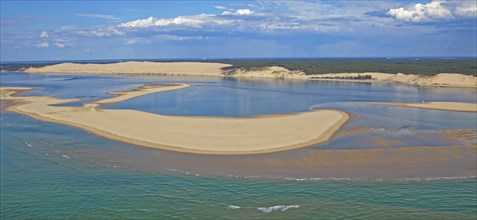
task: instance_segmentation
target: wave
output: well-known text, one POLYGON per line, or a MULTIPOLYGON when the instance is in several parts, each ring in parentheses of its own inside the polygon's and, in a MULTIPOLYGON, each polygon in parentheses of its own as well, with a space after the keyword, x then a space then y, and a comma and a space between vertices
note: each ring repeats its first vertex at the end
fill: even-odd
POLYGON ((474 176, 466 176, 444 177, 423 177, 401 178, 345 178, 347 177, 341 178, 285 178, 285 180, 291 181, 295 181, 299 182, 304 181, 341 181, 362 182, 401 182, 422 181, 426 181, 447 180, 470 179, 477 178, 477 176, 472 175, 474 176))
POLYGON ((228 205, 227 208, 230 209, 240 209, 241 207, 240 206, 232 205, 228 205))
POLYGON ((291 208, 298 208, 301 206, 297 205, 274 205, 276 206, 266 207, 258 207, 257 209, 265 213, 269 213, 273 211, 285 211, 291 208))

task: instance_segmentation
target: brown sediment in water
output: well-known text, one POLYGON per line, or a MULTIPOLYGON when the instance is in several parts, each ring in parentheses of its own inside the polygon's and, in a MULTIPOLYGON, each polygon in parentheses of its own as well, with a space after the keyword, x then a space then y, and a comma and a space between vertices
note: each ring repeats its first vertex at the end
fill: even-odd
POLYGON ((467 141, 476 141, 477 139, 477 130, 440 130, 440 134, 441 133, 451 138, 467 141))
POLYGON ((23 89, 1 88, 3 100, 9 100, 15 103, 6 109, 11 111, 46 121, 63 124, 83 129, 107 138, 145 147, 200 154, 236 155, 266 153, 296 149, 319 144, 328 141, 341 127, 349 118, 346 113, 335 110, 320 110, 290 114, 271 115, 243 118, 205 117, 167 116, 132 110, 112 110, 98 108, 103 104, 110 104, 152 93, 184 88, 190 86, 185 84, 178 84, 167 86, 146 86, 136 90, 116 92, 116 97, 91 102, 79 107, 53 105, 78 101, 78 99, 62 99, 46 96, 30 96, 24 97, 12 96, 18 91, 23 89))
POLYGON ((462 146, 438 147, 423 146, 392 148, 343 150, 319 150, 310 148, 298 149, 293 151, 254 155, 228 156, 198 155, 185 154, 156 150, 139 150, 135 152, 128 151, 127 155, 120 152, 100 149, 86 152, 70 151, 68 155, 80 155, 85 160, 105 162, 107 159, 123 169, 139 170, 149 172, 162 171, 166 169, 185 171, 205 175, 212 175, 225 176, 229 175, 244 177, 250 176, 273 177, 316 178, 418 178, 475 176, 477 171, 477 149, 475 145, 462 146))
MULTIPOLYGON (((354 127, 347 129, 340 130, 340 131, 335 134, 335 138, 339 138, 347 136, 356 135, 364 134, 369 132, 370 128, 368 127, 360 126, 362 127, 354 127)), ((351 118, 350 121, 352 120, 351 118)))

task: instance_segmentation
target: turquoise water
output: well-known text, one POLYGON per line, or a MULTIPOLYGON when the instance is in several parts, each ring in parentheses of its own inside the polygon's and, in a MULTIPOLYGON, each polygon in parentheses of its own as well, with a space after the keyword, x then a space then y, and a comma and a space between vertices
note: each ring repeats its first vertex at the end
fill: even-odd
MULTIPOLYGON (((43 122, 16 114, 1 112, 1 181, 0 213, 2 219, 32 218, 36 219, 157 218, 202 219, 249 219, 253 218, 296 219, 347 219, 351 218, 380 219, 477 219, 477 179, 473 177, 451 178, 420 178, 380 180, 313 178, 272 178, 246 175, 232 176, 193 172, 162 161, 148 161, 183 158, 202 158, 189 155, 177 156, 170 152, 141 148, 100 138, 81 130, 61 125, 43 122), (138 163, 147 161, 148 167, 136 166, 125 161, 134 161, 135 156, 138 163)), ((110 96, 104 92, 133 88, 148 83, 186 82, 193 84, 191 88, 145 96, 114 105, 108 108, 131 108, 163 114, 186 115, 215 115, 237 117, 263 114, 305 111, 314 108, 337 108, 352 112, 359 117, 346 127, 365 126, 375 129, 367 135, 334 140, 325 145, 315 147, 310 150, 337 148, 347 149, 377 147, 358 143, 369 135, 377 134, 406 140, 412 143, 424 143, 437 146, 454 144, 419 138, 408 131, 431 132, 441 129, 475 129, 475 114, 380 106, 354 105, 344 102, 359 101, 459 101, 476 102, 475 90, 440 88, 422 88, 390 84, 331 83, 327 82, 223 80, 215 78, 183 78, 163 77, 141 78, 90 76, 34 75, 9 73, 1 73, 2 86, 28 86, 40 89, 28 93, 32 94, 53 95, 64 98, 87 96, 82 102, 110 96)), ((203 157, 199 163, 221 159, 203 157)))

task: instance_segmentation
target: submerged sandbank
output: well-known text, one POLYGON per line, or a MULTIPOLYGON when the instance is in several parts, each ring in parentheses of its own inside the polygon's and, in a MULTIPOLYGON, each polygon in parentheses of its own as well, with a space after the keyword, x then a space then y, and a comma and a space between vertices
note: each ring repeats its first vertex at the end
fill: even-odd
POLYGON ((451 102, 434 102, 412 103, 402 103, 382 102, 358 102, 358 104, 373 104, 378 105, 395 106, 402 107, 419 108, 423 109, 440 110, 450 111, 471 112, 477 112, 477 103, 473 103, 451 102))
POLYGON ((111 139, 146 147, 201 154, 236 155, 274 152, 316 145, 329 140, 335 132, 339 130, 349 117, 345 112, 334 110, 321 110, 290 114, 271 115, 243 118, 173 116, 160 115, 134 110, 114 110, 98 108, 102 105, 115 103, 143 95, 188 87, 185 83, 165 86, 147 86, 131 91, 115 92, 119 96, 96 101, 79 106, 52 106, 56 104, 78 101, 78 99, 61 99, 49 96, 15 96, 16 92, 25 90, 26 88, 19 89, 10 87, 0 89, 2 94, 1 99, 14 102, 6 109, 8 110, 46 121, 69 125, 87 130, 101 136, 111 139))
POLYGON ((64 63, 45 66, 36 68, 32 67, 24 69, 23 72, 38 73, 54 73, 77 74, 120 74, 143 75, 176 75, 217 76, 241 78, 255 78, 259 79, 263 78, 284 79, 315 80, 349 81, 356 82, 390 82, 401 83, 420 86, 433 86, 464 87, 477 88, 477 77, 470 75, 466 75, 455 73, 440 73, 432 76, 426 75, 395 73, 397 74, 374 72, 352 73, 354 72, 344 73, 312 74, 307 76, 303 71, 295 70, 291 70, 278 66, 260 67, 247 69, 241 68, 233 68, 231 64, 219 63, 195 62, 124 62, 104 64, 94 64, 64 63))

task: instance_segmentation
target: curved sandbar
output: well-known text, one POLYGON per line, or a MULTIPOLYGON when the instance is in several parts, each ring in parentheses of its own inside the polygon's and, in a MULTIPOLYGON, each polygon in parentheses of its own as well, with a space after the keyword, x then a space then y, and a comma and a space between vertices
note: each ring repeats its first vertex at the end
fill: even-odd
POLYGON ((1 88, 1 99, 15 102, 6 109, 46 121, 64 124, 84 129, 107 138, 146 147, 193 153, 204 154, 234 155, 264 153, 287 150, 315 145, 329 140, 336 131, 348 120, 349 116, 344 112, 333 110, 321 110, 291 114, 269 115, 244 118, 169 116, 155 114, 133 110, 102 109, 98 107, 102 104, 109 104, 142 95, 169 90, 183 88, 188 85, 179 84, 166 86, 149 86, 129 92, 122 92, 116 97, 97 101, 77 107, 61 106, 51 106, 55 104, 77 101, 77 99, 63 99, 47 96, 14 96, 17 91, 24 91, 13 88, 1 88))
POLYGON ((450 111, 471 112, 477 112, 477 103, 473 103, 453 102, 435 102, 413 103, 402 103, 382 102, 358 102, 358 104, 374 104, 378 105, 395 106, 402 107, 419 108, 423 109, 440 110, 450 111))

